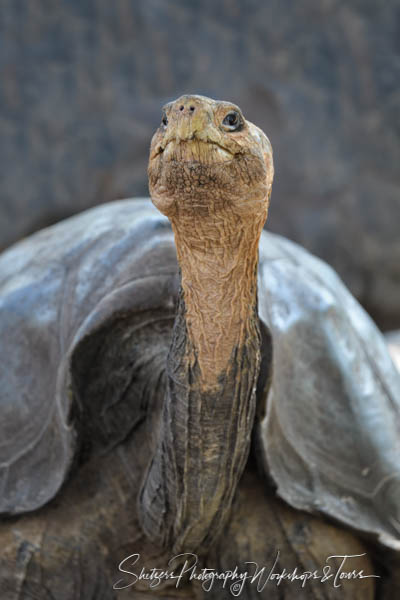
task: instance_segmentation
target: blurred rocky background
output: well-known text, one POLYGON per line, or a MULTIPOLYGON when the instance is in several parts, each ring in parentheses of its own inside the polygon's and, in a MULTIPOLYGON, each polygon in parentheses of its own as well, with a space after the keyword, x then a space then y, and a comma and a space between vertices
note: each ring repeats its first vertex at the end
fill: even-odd
POLYGON ((63 0, 0 0, 0 247, 5 247, 29 233, 96 204, 130 196, 147 194, 146 166, 150 137, 160 121, 162 104, 184 93, 198 93, 237 102, 249 119, 261 126, 271 139, 275 153, 276 175, 268 228, 292 238, 331 264, 383 329, 400 327, 400 4, 398 0, 270 0, 63 0))

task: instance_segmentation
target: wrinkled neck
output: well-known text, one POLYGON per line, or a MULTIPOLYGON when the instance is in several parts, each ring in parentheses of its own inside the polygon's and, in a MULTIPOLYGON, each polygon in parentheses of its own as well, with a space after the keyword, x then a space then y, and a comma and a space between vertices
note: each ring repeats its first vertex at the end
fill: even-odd
POLYGON ((218 378, 226 369, 235 349, 243 345, 252 328, 251 320, 255 318, 257 299, 257 280, 258 246, 260 231, 260 224, 254 221, 251 227, 244 227, 240 219, 222 220, 200 218, 196 220, 192 218, 172 222, 181 274, 182 292, 186 310, 185 315, 186 327, 192 353, 191 361, 198 361, 200 373, 200 384, 206 389, 210 389, 216 385, 218 378))
POLYGON ((248 231, 241 227, 223 231, 224 224, 208 229, 204 238, 201 226, 192 223, 173 223, 179 263, 181 270, 181 290, 167 365, 167 386, 157 443, 139 498, 139 508, 142 526, 148 537, 158 546, 176 552, 206 552, 219 537, 228 519, 234 495, 248 456, 256 403, 255 394, 260 365, 260 335, 257 311, 257 247, 260 230, 248 231))

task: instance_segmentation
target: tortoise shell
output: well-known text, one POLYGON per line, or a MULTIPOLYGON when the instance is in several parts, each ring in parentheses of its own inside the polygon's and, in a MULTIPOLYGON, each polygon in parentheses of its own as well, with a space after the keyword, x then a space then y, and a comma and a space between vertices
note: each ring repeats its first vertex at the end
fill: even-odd
MULTIPOLYGON (((168 220, 155 209, 147 198, 105 204, 33 235, 3 253, 0 258, 0 378, 0 513, 13 515, 36 510, 54 498, 75 468, 93 454, 103 455, 133 437, 139 423, 145 423, 148 440, 156 437, 164 382, 165 358, 172 328, 179 281, 173 236, 168 220), (135 374, 129 372, 135 356, 135 374)), ((263 360, 272 364, 270 387, 266 386, 253 435, 258 463, 268 478, 272 478, 278 494, 293 507, 324 514, 358 530, 377 535, 382 543, 400 549, 400 377, 391 360, 383 337, 331 268, 291 241, 264 231, 259 246, 259 318, 272 337, 273 355, 266 354, 263 360)), ((143 472, 148 449, 141 448, 133 468, 143 472)))

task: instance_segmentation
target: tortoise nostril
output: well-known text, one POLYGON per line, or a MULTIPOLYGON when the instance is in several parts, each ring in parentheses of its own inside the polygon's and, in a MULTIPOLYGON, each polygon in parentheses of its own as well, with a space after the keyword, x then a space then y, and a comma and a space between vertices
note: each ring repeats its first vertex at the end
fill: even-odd
POLYGON ((179 110, 182 111, 184 110, 184 106, 182 105, 181 105, 179 110))
POLYGON ((194 106, 190 106, 190 110, 192 113, 195 109, 195 107, 194 106))

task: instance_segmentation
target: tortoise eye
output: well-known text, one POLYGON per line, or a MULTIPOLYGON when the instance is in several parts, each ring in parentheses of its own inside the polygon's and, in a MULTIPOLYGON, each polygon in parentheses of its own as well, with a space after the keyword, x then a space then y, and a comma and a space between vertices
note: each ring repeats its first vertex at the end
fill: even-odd
POLYGON ((168 119, 165 112, 163 112, 162 118, 162 122, 164 126, 167 126, 168 122, 168 119))
POLYGON ((234 131, 240 129, 242 125, 242 121, 240 115, 237 111, 230 111, 225 117, 223 121, 222 122, 223 127, 229 131, 234 131))

